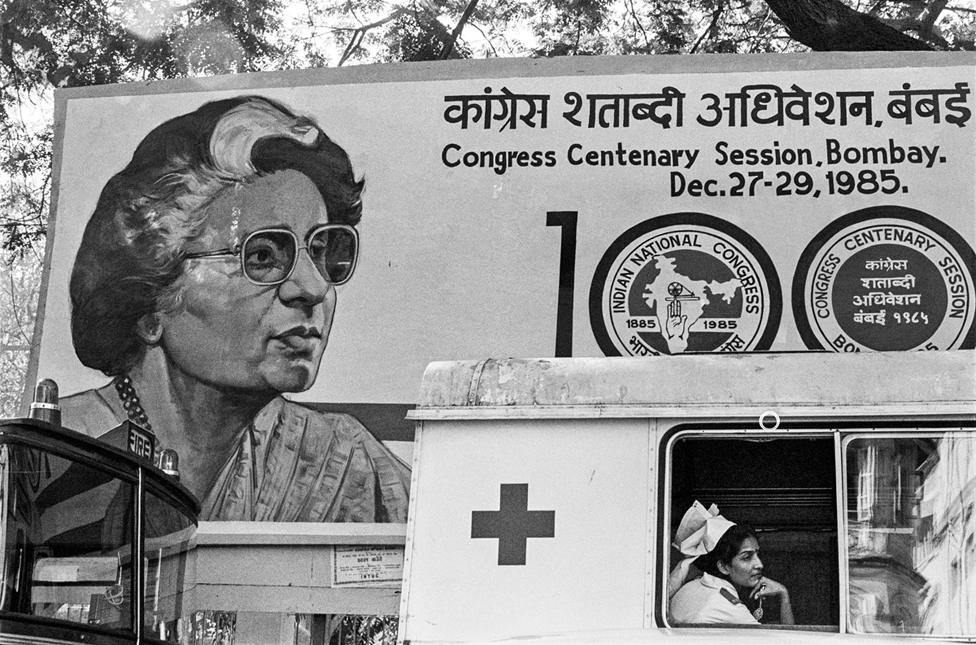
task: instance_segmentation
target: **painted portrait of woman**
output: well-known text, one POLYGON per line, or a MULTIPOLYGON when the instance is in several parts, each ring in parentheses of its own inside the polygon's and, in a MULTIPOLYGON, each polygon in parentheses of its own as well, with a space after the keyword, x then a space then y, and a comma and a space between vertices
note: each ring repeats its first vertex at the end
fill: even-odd
POLYGON ((64 425, 96 436, 128 419, 153 431, 161 447, 179 453, 181 480, 202 502, 201 519, 222 520, 405 522, 410 469, 351 415, 316 410, 282 396, 308 390, 317 378, 343 284, 354 278, 360 248, 357 224, 363 215, 363 181, 356 176, 347 153, 314 122, 263 96, 245 96, 209 103, 157 126, 142 139, 127 166, 106 183, 84 232, 70 278, 71 330, 74 349, 81 362, 110 378, 106 384, 62 399, 64 425))

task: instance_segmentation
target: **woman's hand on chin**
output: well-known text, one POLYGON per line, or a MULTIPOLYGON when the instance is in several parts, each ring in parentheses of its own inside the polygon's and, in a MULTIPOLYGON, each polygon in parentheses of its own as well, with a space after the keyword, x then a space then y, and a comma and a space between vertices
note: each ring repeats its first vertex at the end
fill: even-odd
POLYGON ((776 596, 788 597, 788 590, 784 585, 767 577, 763 577, 750 593, 749 597, 755 599, 776 596))

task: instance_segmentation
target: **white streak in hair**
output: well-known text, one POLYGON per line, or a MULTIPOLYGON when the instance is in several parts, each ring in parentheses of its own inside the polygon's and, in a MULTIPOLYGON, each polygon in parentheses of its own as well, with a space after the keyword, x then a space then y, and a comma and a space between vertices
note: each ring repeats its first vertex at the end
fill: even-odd
POLYGON ((231 211, 230 232, 232 236, 232 240, 231 247, 236 247, 240 241, 239 229, 241 213, 241 208, 238 206, 234 206, 231 211))
POLYGON ((251 161, 252 148, 260 139, 268 137, 284 137, 292 139, 306 146, 312 146, 319 134, 315 127, 303 120, 288 116, 269 103, 259 100, 252 100, 230 110, 218 121, 210 141, 210 152, 218 171, 239 177, 255 174, 256 170, 251 161))

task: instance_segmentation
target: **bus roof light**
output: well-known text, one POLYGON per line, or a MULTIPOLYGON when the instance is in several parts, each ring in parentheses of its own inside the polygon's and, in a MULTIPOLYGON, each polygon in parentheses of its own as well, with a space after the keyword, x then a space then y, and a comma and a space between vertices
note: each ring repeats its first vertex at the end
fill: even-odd
POLYGON ((43 379, 37 383, 33 401, 30 406, 29 418, 45 422, 57 427, 61 427, 61 411, 59 403, 58 385, 52 379, 43 379))
POLYGON ((159 459, 159 467, 164 473, 173 477, 178 480, 179 478, 179 460, 178 453, 172 449, 165 449, 161 451, 159 459))

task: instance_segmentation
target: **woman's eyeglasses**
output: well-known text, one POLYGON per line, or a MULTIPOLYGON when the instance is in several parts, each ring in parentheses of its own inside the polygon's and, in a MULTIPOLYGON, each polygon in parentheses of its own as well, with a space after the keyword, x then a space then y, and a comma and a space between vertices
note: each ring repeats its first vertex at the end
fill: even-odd
POLYGON ((359 247, 357 230, 349 224, 323 224, 309 232, 304 246, 300 246, 298 238, 291 230, 279 228, 261 229, 248 234, 241 243, 232 248, 185 254, 186 259, 212 258, 239 255, 242 271, 248 280, 257 285, 276 285, 287 281, 294 271, 300 249, 305 249, 317 269, 324 279, 334 285, 341 285, 349 280, 355 268, 359 247))

